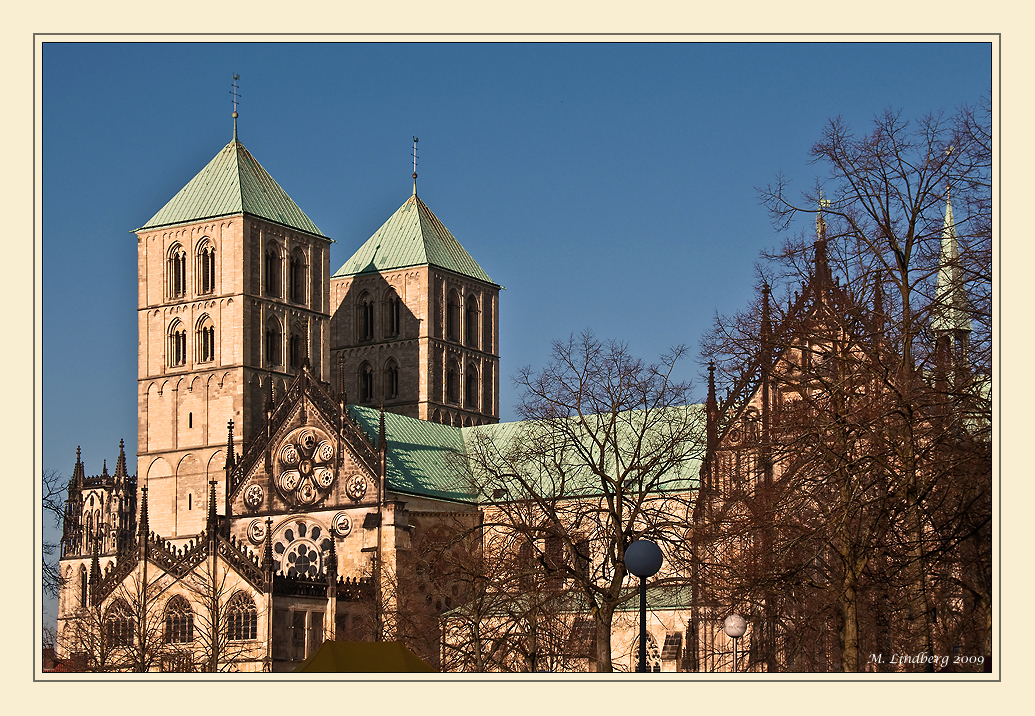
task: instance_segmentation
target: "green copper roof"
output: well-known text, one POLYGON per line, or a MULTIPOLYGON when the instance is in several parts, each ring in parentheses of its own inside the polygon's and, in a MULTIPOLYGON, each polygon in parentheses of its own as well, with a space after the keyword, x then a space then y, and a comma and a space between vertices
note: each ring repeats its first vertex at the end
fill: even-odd
MULTIPOLYGON (((514 422, 459 428, 385 412, 385 428, 388 445, 388 487, 393 491, 453 501, 476 503, 489 501, 490 496, 479 492, 474 483, 469 456, 485 446, 484 440, 490 441, 496 446, 490 453, 506 454, 523 441, 536 438, 530 422, 514 422)), ((698 445, 687 443, 685 458, 663 475, 659 475, 656 490, 660 492, 696 490, 700 465, 698 445)), ((582 467, 574 463, 570 468, 570 481, 563 489, 564 496, 575 497, 600 494, 599 480, 582 467)), ((379 426, 379 410, 373 407, 350 406, 351 413, 370 435, 377 435, 379 426)), ((630 431, 643 419, 644 411, 628 411, 620 414, 621 434, 630 431)), ((703 405, 692 405, 665 410, 686 412, 692 420, 703 420, 703 405)), ((559 489, 557 485, 543 485, 544 493, 559 489)), ((515 488, 511 497, 520 499, 520 491, 515 488)))
POLYGON ((488 283, 493 283, 486 273, 425 204, 414 194, 378 229, 333 276, 338 277, 424 265, 431 265, 488 283))
POLYGON ((219 217, 245 213, 313 235, 324 236, 321 232, 239 141, 235 139, 228 144, 182 189, 157 213, 137 231, 219 217))

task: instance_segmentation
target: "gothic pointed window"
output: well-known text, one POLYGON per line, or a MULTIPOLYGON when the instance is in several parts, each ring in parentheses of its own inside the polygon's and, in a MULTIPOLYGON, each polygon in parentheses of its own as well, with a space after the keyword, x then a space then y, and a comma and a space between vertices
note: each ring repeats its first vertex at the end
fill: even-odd
POLYGON ((289 264, 289 297, 292 302, 301 304, 305 304, 306 284, 306 265, 305 256, 301 249, 296 248, 291 254, 289 264))
POLYGON ((265 333, 265 354, 267 366, 279 366, 282 362, 282 332, 279 323, 276 318, 271 317, 267 322, 265 333))
POLYGON ((197 270, 198 294, 212 294, 215 290, 215 248, 208 240, 204 240, 199 246, 197 254, 197 270))
POLYGON ((276 244, 271 242, 267 247, 264 256, 264 289, 267 296, 278 298, 281 296, 282 276, 282 258, 280 250, 276 244))
POLYGON ((360 295, 357 305, 357 341, 370 341, 374 339, 374 302, 369 293, 364 292, 360 295))
POLYGON ((211 318, 206 315, 199 320, 196 332, 197 360, 202 363, 207 362, 212 362, 215 358, 215 330, 211 318))
POLYGON ((386 400, 393 400, 399 398, 399 369, 398 365, 394 359, 389 359, 385 366, 384 373, 384 396, 386 400))
POLYGON ((186 293, 186 253, 180 244, 176 243, 170 248, 167 259, 167 275, 169 298, 182 298, 186 293))
POLYGON ((128 607, 124 601, 120 599, 112 604, 105 615, 104 628, 105 637, 109 646, 131 646, 133 642, 134 620, 128 607))
POLYGON ((229 641, 242 641, 257 639, 257 610, 253 599, 243 591, 238 591, 232 596, 227 604, 227 637, 229 641))
POLYGON ((87 572, 84 566, 81 565, 79 575, 79 604, 81 608, 89 608, 89 596, 88 577, 87 572))
POLYGON ((185 366, 187 359, 187 328, 177 319, 170 327, 168 335, 168 364, 172 367, 185 366))
POLYGON ((374 375, 371 367, 367 362, 363 362, 359 368, 359 394, 361 403, 371 403, 374 399, 374 375))
POLYGON ((465 407, 474 410, 478 410, 478 394, 479 390, 478 373, 477 367, 471 362, 467 368, 465 379, 465 407))
POLYGON ((174 595, 167 604, 165 614, 165 643, 176 644, 189 643, 194 641, 194 613, 184 596, 174 595))
POLYGON ((479 320, 479 314, 477 298, 472 294, 467 296, 466 307, 465 344, 471 347, 478 348, 479 320))
POLYGON ((383 304, 383 314, 385 323, 384 327, 385 337, 396 337, 400 335, 401 331, 400 323, 401 313, 401 303, 399 297, 393 290, 389 290, 386 294, 383 304))

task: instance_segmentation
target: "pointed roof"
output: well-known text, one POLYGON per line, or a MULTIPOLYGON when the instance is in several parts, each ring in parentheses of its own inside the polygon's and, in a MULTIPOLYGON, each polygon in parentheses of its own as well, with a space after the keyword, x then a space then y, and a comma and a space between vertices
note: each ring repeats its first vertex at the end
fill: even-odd
POLYGON ((495 285, 486 273, 418 196, 414 193, 355 253, 333 276, 340 277, 425 265, 432 265, 465 276, 495 285))
POLYGON ((963 273, 959 263, 958 242, 952 210, 951 197, 947 197, 941 244, 941 250, 932 323, 932 328, 935 332, 940 333, 957 330, 970 331, 969 305, 963 279, 963 273))
POLYGON ((238 140, 234 137, 204 168, 138 231, 244 213, 313 235, 324 236, 314 224, 238 140))

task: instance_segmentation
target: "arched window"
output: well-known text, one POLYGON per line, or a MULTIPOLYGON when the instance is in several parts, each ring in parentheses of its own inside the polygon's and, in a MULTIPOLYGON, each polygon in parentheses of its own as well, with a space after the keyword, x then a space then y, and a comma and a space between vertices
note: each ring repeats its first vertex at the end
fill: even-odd
POLYGON ((295 324, 292 329, 289 339, 289 359, 291 368, 297 368, 301 365, 306 353, 305 327, 300 324, 295 324))
POLYGON ((478 410, 478 395, 479 391, 477 367, 471 362, 467 368, 465 379, 465 406, 470 409, 474 410, 478 410))
POLYGON ((197 358, 198 362, 212 362, 215 358, 215 331, 212 319, 205 314, 198 323, 196 334, 197 358))
POLYGON ((198 294, 209 294, 215 292, 215 247, 205 239, 199 246, 197 254, 197 262, 198 294))
POLYGON ((170 644, 189 643, 194 641, 194 613, 186 599, 180 595, 175 595, 167 603, 165 614, 165 641, 170 644))
POLYGON ((357 341, 370 341, 374 339, 374 302, 369 293, 363 292, 360 296, 357 303, 357 341))
POLYGON ((476 297, 472 294, 467 296, 466 309, 465 344, 472 347, 478 347, 479 321, 479 311, 476 297))
POLYGON ((281 292, 282 280, 281 275, 282 259, 279 247, 274 243, 270 243, 266 249, 264 259, 265 267, 265 281, 264 286, 266 295, 273 297, 281 297, 281 292))
POLYGON ((447 301, 446 329, 447 339, 456 341, 460 341, 460 299, 459 294, 455 291, 451 291, 447 301))
POLYGON ((171 367, 182 366, 186 364, 187 353, 186 349, 187 345, 187 329, 179 320, 175 320, 170 327, 168 335, 168 362, 171 367))
POLYGON ((169 250, 167 261, 167 273, 169 298, 179 298, 185 296, 186 278, 186 253, 180 244, 176 243, 169 250))
POLYGON ((257 639, 257 612, 255 604, 252 598, 242 591, 238 591, 230 599, 227 605, 227 637, 229 641, 242 641, 257 639))
POLYGON ((373 401, 374 397, 374 375, 371 367, 367 362, 363 362, 359 368, 359 372, 358 376, 359 382, 360 403, 369 403, 373 401))
POLYGON ((104 625, 105 635, 109 646, 128 646, 133 645, 134 620, 128 607, 124 601, 120 599, 112 604, 106 613, 104 625))
POLYGON ((399 370, 398 365, 394 359, 389 359, 384 368, 384 396, 386 400, 393 400, 399 398, 399 370))
POLYGON ((289 273, 289 297, 292 302, 303 304, 305 303, 306 283, 306 267, 305 256, 301 249, 296 248, 291 254, 290 258, 289 273))
POLYGON ((79 602, 81 608, 89 608, 89 596, 88 575, 85 566, 81 566, 79 573, 79 602))
POLYGON ((401 303, 399 297, 393 290, 389 290, 386 294, 383 307, 384 325, 385 336, 390 337, 396 337, 400 335, 401 331, 401 303))
POLYGON ((459 375, 460 373, 459 366, 455 361, 451 361, 447 370, 446 389, 446 393, 447 401, 453 403, 459 403, 459 375))
POLYGON ((280 325, 276 318, 272 317, 267 321, 265 333, 265 352, 267 364, 271 366, 279 366, 282 362, 282 334, 280 325))

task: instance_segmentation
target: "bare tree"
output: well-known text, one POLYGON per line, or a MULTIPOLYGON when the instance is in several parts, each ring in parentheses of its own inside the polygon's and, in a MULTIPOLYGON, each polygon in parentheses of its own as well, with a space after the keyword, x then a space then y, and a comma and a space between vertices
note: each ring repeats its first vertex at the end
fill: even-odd
POLYGON ((626 586, 625 548, 638 538, 650 538, 670 547, 686 539, 692 481, 690 477, 701 443, 703 416, 690 402, 690 385, 672 379, 674 369, 686 351, 679 346, 653 366, 633 357, 623 343, 600 340, 588 333, 554 343, 552 361, 539 373, 525 367, 516 381, 525 391, 518 410, 524 422, 516 425, 482 428, 468 445, 469 478, 488 502, 484 528, 512 535, 512 557, 539 565, 556 592, 565 586, 593 618, 595 638, 594 666, 597 671, 611 671, 611 630, 615 608, 636 594, 626 586))
MULTIPOLYGON (((966 107, 951 118, 927 117, 912 126, 890 111, 876 118, 872 133, 857 136, 839 120, 832 121, 813 150, 813 159, 830 167, 830 179, 797 204, 790 202, 783 179, 761 192, 779 228, 797 214, 817 214, 818 240, 813 247, 802 236, 786 242, 780 251, 767 256, 765 280, 806 281, 801 296, 787 286, 785 312, 765 298, 750 312, 718 321, 705 347, 705 356, 718 362, 719 382, 727 388, 717 432, 727 440, 755 391, 769 411, 756 452, 761 488, 748 479, 743 488, 755 508, 738 521, 743 532, 763 531, 751 580, 739 579, 742 596, 779 603, 761 615, 767 626, 793 624, 797 606, 807 602, 813 614, 828 614, 839 635, 837 662, 843 670, 859 670, 861 645, 933 655, 937 632, 947 639, 946 617, 953 615, 950 585, 958 591, 965 572, 972 606, 982 609, 989 559, 989 443, 990 239, 987 124, 966 107), (949 190, 959 213, 947 209, 949 190)), ((788 654, 817 641, 806 631, 783 628, 784 667, 788 654)), ((768 668, 778 668, 774 638, 766 646, 768 668)), ((738 523, 719 509, 709 517, 717 531, 720 519, 738 523)))
MULTIPOLYGON (((45 469, 42 474, 42 503, 44 518, 49 519, 54 527, 61 528, 63 523, 64 515, 64 495, 66 486, 60 473, 55 470, 45 469)), ((43 539, 43 562, 42 567, 44 592, 48 597, 56 598, 62 586, 62 578, 58 565, 57 559, 60 555, 57 544, 49 540, 43 539)))

